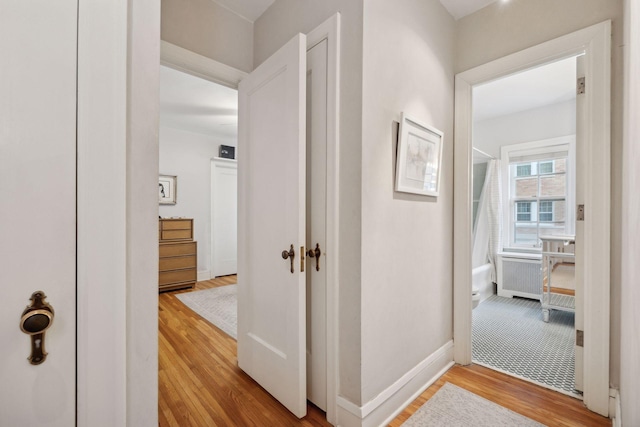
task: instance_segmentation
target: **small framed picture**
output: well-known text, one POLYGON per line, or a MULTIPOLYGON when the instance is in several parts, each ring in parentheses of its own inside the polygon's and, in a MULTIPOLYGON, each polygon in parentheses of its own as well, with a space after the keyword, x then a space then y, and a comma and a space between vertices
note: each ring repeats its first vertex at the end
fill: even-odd
POLYGON ((399 131, 399 141, 397 153, 396 176, 395 191, 438 197, 439 191, 443 133, 433 127, 422 124, 403 113, 399 131))
POLYGON ((177 198, 177 177, 170 175, 159 175, 159 204, 176 204, 177 198))

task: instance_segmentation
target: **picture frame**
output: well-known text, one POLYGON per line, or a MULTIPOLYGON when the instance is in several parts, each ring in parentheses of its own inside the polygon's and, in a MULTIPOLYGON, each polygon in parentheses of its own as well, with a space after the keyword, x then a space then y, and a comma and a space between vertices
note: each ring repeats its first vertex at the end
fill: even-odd
POLYGON ((402 112, 402 119, 400 123, 397 153, 395 191, 437 197, 439 194, 443 137, 443 132, 431 126, 425 125, 402 112))
POLYGON ((159 193, 159 204, 164 205, 175 205, 177 201, 177 176, 171 175, 159 175, 159 185, 158 189, 159 193))

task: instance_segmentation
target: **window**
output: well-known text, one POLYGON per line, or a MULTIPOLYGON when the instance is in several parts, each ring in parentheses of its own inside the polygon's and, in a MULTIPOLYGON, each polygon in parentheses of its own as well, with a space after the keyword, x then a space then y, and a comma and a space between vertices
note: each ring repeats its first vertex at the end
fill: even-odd
POLYGON ((516 221, 531 221, 531 202, 517 202, 516 205, 516 221))
POLYGON ((553 206, 554 202, 552 201, 541 201, 540 203, 539 216, 539 221, 542 222, 552 222, 553 220, 553 206))
POLYGON ((552 140, 506 146, 502 148, 502 155, 504 170, 505 189, 503 199, 505 213, 505 237, 504 246, 510 248, 538 248, 540 235, 572 234, 574 230, 572 213, 568 212, 567 207, 573 204, 573 181, 568 172, 572 170, 571 159, 573 159, 574 137, 564 137, 552 140))

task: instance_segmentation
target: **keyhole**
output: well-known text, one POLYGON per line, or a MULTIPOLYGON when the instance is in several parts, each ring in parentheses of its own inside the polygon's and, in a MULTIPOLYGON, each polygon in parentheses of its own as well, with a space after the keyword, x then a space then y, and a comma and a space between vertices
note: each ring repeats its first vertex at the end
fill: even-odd
POLYGON ((43 340, 39 339, 35 339, 35 345, 36 349, 40 349, 41 341, 43 340))

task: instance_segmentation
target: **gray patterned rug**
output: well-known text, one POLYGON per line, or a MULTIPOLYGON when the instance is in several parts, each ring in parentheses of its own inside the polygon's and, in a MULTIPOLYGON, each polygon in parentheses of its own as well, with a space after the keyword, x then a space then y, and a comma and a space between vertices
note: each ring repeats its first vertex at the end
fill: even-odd
POLYGON ((237 340, 237 285, 233 284, 204 290, 178 294, 176 296, 179 300, 192 310, 232 337, 237 340))
POLYGON ((541 305, 539 301, 517 298, 506 298, 493 295, 473 310, 472 347, 472 361, 546 385, 573 395, 579 393, 573 389, 575 384, 574 313, 554 310, 551 314, 549 322, 545 323, 542 319, 541 305))
POLYGON ((449 383, 445 384, 402 425, 406 427, 439 427, 443 426, 452 427, 479 427, 486 426, 497 427, 501 426, 510 427, 516 426, 523 427, 538 427, 543 425, 459 387, 449 383))

